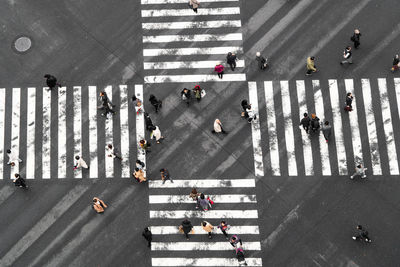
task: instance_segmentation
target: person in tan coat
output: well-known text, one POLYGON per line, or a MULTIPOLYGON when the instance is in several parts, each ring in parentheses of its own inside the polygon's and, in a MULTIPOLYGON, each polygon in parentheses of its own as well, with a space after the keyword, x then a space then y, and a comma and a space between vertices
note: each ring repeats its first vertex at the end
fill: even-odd
POLYGON ((211 233, 214 227, 214 226, 209 223, 210 222, 205 221, 204 220, 201 224, 204 231, 206 231, 208 234, 209 239, 213 238, 212 237, 211 233))
POLYGON ((141 183, 147 180, 145 176, 144 178, 144 173, 142 169, 136 168, 135 169, 135 173, 134 171, 133 175, 137 181, 141 183))
POLYGON ((107 206, 102 200, 97 197, 94 197, 93 200, 93 209, 98 213, 103 213, 105 209, 106 207, 107 209, 107 206))
POLYGON ((196 0, 190 0, 189 4, 192 8, 195 13, 197 13, 197 10, 199 6, 199 2, 196 0))

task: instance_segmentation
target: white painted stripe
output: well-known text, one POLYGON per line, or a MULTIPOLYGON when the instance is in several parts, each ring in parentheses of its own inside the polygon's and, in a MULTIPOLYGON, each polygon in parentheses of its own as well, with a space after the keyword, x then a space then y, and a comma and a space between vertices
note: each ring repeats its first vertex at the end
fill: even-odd
MULTIPOLYGON (((113 119, 115 115, 112 115, 112 118, 108 119, 105 116, 105 145, 111 144, 114 145, 113 142, 113 119)), ((108 157, 104 146, 105 160, 105 174, 106 178, 113 178, 114 172, 114 160, 112 157, 108 157)), ((106 86, 104 90, 106 93, 110 101, 112 102, 112 86, 106 86)))
MULTIPOLYGON (((253 235, 259 234, 259 228, 260 227, 256 226, 242 225, 244 226, 231 226, 227 231, 227 233, 232 233, 240 235, 245 234, 255 234, 253 235)), ((153 235, 162 235, 181 234, 179 231, 178 226, 151 226, 150 229, 153 235)), ((196 235, 200 235, 204 234, 203 230, 201 226, 194 226, 193 228, 195 236, 196 235)), ((214 234, 222 234, 222 231, 216 227, 215 227, 213 231, 211 232, 214 234)))
MULTIPOLYGON (((172 257, 164 258, 152 258, 152 266, 222 266, 237 266, 238 264, 237 259, 232 256, 232 258, 170 258, 172 257)), ((246 258, 247 266, 262 266, 262 258, 246 258)))
POLYGON ((276 120, 275 113, 273 85, 272 81, 264 81, 264 88, 266 107, 267 118, 268 126, 269 144, 269 148, 271 164, 271 170, 273 176, 281 176, 280 167, 280 163, 279 158, 280 160, 279 152, 276 127, 276 120))
MULTIPOLYGON (((147 169, 146 160, 146 153, 139 145, 140 140, 145 139, 144 115, 143 112, 142 112, 138 114, 136 114, 136 135, 137 155, 137 159, 141 161, 145 164, 144 175, 146 178, 146 167, 147 169)), ((135 84, 135 95, 138 99, 142 100, 142 104, 144 108, 144 106, 143 85, 139 84, 135 84)), ((160 182, 161 182, 162 185, 162 181, 154 181, 155 183, 160 182)))
POLYGON ((38 239, 65 213, 75 202, 79 200, 82 195, 86 192, 89 187, 85 185, 77 185, 64 196, 60 200, 59 202, 55 204, 53 208, 49 211, 11 248, 3 257, 0 261, 0 266, 10 266, 38 239))
POLYGON ((223 79, 218 78, 217 74, 210 75, 204 74, 206 75, 163 75, 149 76, 145 76, 144 79, 145 83, 157 83, 176 82, 180 83, 181 82, 186 82, 184 83, 191 82, 217 82, 240 81, 246 81, 246 75, 244 74, 225 74, 223 75, 223 79))
POLYGON ((42 141, 42 179, 49 179, 51 175, 50 169, 51 155, 51 99, 51 93, 46 86, 43 90, 43 129, 42 136, 43 134, 42 141))
MULTIPOLYGON (((348 111, 352 138, 353 149, 354 157, 354 161, 356 166, 359 164, 363 164, 364 166, 362 148, 360 135, 360 131, 358 121, 357 108, 356 101, 356 97, 354 97, 352 103, 353 111, 349 112, 348 111)), ((346 92, 350 92, 354 95, 354 84, 352 79, 345 79, 345 84, 346 92)))
MULTIPOLYGON (((11 152, 18 156, 19 159, 20 157, 19 150, 20 132, 19 134, 20 128, 20 110, 21 112, 20 104, 21 92, 20 88, 13 88, 12 99, 12 108, 11 129, 11 152)), ((14 178, 14 174, 19 172, 19 162, 15 160, 15 166, 11 168, 10 177, 12 179, 14 178)))
MULTIPOLYGON (((231 251, 232 247, 230 243, 225 241, 226 242, 152 242, 151 247, 152 251, 196 251, 224 251, 228 250, 231 251)), ((246 251, 252 250, 254 251, 261 250, 260 242, 244 242, 243 245, 243 249, 246 251)), ((202 229, 202 231, 205 236, 206 232, 202 229)))
POLYGON ((90 178, 98 178, 98 166, 97 143, 97 95, 96 86, 88 86, 88 94, 89 106, 88 110, 89 116, 89 144, 90 162, 90 166, 89 170, 90 174, 90 178))
POLYGON ((361 82, 363 94, 364 106, 366 117, 367 130, 368 130, 369 145, 371 157, 372 171, 374 175, 382 175, 382 171, 380 157, 378 141, 377 134, 374 109, 373 108, 370 83, 369 79, 361 79, 361 82))
MULTIPOLYGON (((326 142, 321 130, 321 132, 317 134, 319 134, 320 155, 321 155, 322 175, 326 176, 330 176, 331 174, 331 170, 328 145, 326 142)), ((324 123, 325 121, 324 108, 323 98, 320 86, 319 80, 314 80, 313 79, 312 84, 314 91, 314 99, 316 115, 320 118, 320 123, 324 123)))
MULTIPOLYGON (((256 195, 255 195, 254 195, 232 194, 234 195, 208 195, 214 202, 219 203, 257 203, 256 199, 256 195)), ((195 203, 195 201, 188 195, 149 195, 149 203, 152 204, 157 204, 178 203, 195 203)))
MULTIPOLYGON (((312 154, 312 150, 311 141, 309 135, 304 131, 302 126, 300 125, 300 129, 302 137, 303 150, 303 154, 305 169, 305 175, 310 176, 314 175, 313 159, 312 154)), ((296 82, 297 94, 299 109, 299 113, 301 117, 302 120, 303 117, 303 113, 308 113, 307 105, 306 100, 305 84, 304 80, 297 80, 296 82)))
MULTIPOLYGON (((163 49, 165 48, 157 49, 143 49, 143 56, 166 56, 171 55, 171 56, 194 55, 224 55, 228 52, 236 53, 237 54, 242 52, 242 47, 232 46, 227 47, 201 47, 179 48, 169 48, 163 49)), ((225 63, 225 59, 221 59, 221 63, 225 63)))
POLYGON ((63 88, 59 88, 58 95, 58 178, 66 178, 66 141, 67 130, 66 125, 66 87, 61 87, 63 88))
POLYGON ((120 112, 121 134, 121 156, 123 159, 121 162, 121 174, 122 178, 130 178, 130 169, 129 150, 130 146, 129 125, 128 120, 129 116, 128 105, 128 90, 126 85, 120 85, 120 96, 121 100, 120 105, 120 112))
MULTIPOLYGON (((83 158, 82 151, 82 121, 81 123, 82 113, 81 90, 81 86, 74 86, 73 89, 73 115, 74 143, 74 155, 81 155, 83 158)), ((82 178, 82 168, 79 168, 74 171, 74 177, 77 178, 82 178)))
POLYGON ((258 105, 257 87, 256 82, 248 82, 249 94, 249 102, 251 105, 253 111, 257 116, 256 120, 253 120, 251 124, 252 136, 253 147, 254 163, 255 176, 264 176, 263 158, 262 154, 261 137, 260 124, 259 120, 260 120, 258 105))
MULTIPOLYGON (((221 60, 216 61, 216 60, 212 61, 180 61, 158 62, 144 62, 144 69, 197 69, 202 68, 213 69, 216 65, 221 63, 221 60)), ((236 63, 236 67, 241 68, 239 67, 244 67, 244 60, 238 60, 236 63)))
POLYGON ((4 137, 5 125, 4 127, 5 119, 5 88, 0 88, 0 179, 3 179, 4 163, 5 152, 4 145, 4 137))
MULTIPOLYGON (((141 4, 172 4, 183 3, 187 4, 189 2, 186 0, 141 0, 141 4)), ((220 2, 237 2, 240 0, 202 0, 201 3, 215 2, 219 3, 220 2)))
POLYGON ((386 143, 387 147, 389 164, 390 172, 391 175, 399 175, 399 168, 397 156, 396 147, 392 123, 391 112, 389 98, 387 91, 387 86, 385 78, 378 78, 378 84, 381 103, 382 113, 382 117, 386 143))
POLYGON ((151 30, 172 29, 189 29, 212 28, 230 28, 241 27, 241 21, 239 20, 215 20, 213 21, 192 21, 172 22, 150 23, 142 23, 142 28, 146 30, 151 30))
POLYGON ((227 34, 206 34, 184 35, 163 35, 147 36, 143 36, 143 43, 159 43, 180 42, 196 42, 219 41, 227 41, 242 40, 242 34, 240 33, 229 33, 227 34))
POLYGON ((289 85, 288 81, 280 81, 281 88, 282 104, 282 111, 284 120, 285 136, 285 140, 287 153, 288 163, 288 170, 289 176, 297 176, 297 166, 295 153, 294 136, 292 121, 291 116, 291 107, 289 91, 289 85))
POLYGON ((186 210, 182 210, 158 211, 150 210, 150 218, 171 219, 195 218, 214 219, 222 218, 229 219, 240 219, 238 218, 254 219, 258 218, 258 214, 257 210, 214 210, 204 211, 186 210))
POLYGON ((255 179, 209 179, 195 180, 197 179, 189 180, 180 180, 174 179, 174 183, 168 183, 162 184, 162 181, 158 180, 149 180, 149 188, 207 188, 218 188, 222 187, 227 188, 249 188, 255 187, 255 179))
POLYGON ((198 9, 198 13, 194 13, 192 9, 188 8, 182 9, 163 9, 143 10, 141 11, 142 17, 157 17, 180 16, 187 16, 189 17, 205 15, 233 15, 240 14, 240 8, 238 7, 227 7, 225 8, 200 8, 198 9))
POLYGON ((339 175, 348 175, 346 152, 344 140, 343 136, 342 123, 341 113, 343 106, 343 101, 339 99, 337 80, 330 79, 329 81, 328 79, 330 96, 333 118, 333 131, 334 129, 336 147, 337 155, 338 167, 339 175))
POLYGON ((35 177, 35 139, 35 129, 36 123, 35 119, 36 111, 36 88, 30 87, 26 89, 28 94, 27 107, 27 141, 26 139, 27 144, 26 165, 26 179, 34 179, 35 177))

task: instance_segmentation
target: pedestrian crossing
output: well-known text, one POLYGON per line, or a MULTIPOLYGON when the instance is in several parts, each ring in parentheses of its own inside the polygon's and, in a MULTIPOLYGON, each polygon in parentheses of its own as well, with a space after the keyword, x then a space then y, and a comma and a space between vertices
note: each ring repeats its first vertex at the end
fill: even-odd
POLYGON ((238 0, 227 0, 221 1, 209 0, 201 1, 201 5, 196 14, 188 5, 188 0, 141 0, 142 8, 141 12, 142 18, 144 68, 145 74, 144 83, 160 83, 169 82, 178 83, 238 81, 246 81, 246 76, 243 72, 245 64, 244 60, 240 58, 243 53, 243 44, 240 15, 240 4, 238 0), (226 56, 229 51, 238 55, 237 67, 234 72, 229 71, 226 64, 226 56), (223 79, 219 79, 213 68, 218 64, 225 64, 225 72, 229 72, 224 75, 223 79))

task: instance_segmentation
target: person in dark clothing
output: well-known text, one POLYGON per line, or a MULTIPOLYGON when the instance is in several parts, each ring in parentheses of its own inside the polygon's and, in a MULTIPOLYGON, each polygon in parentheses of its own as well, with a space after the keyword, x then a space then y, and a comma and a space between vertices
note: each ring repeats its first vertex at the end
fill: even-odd
POLYGON ((163 168, 161 169, 160 170, 161 178, 163 182, 164 185, 166 181, 166 180, 170 180, 171 183, 173 183, 173 180, 171 178, 169 173, 167 169, 163 168))
POLYGON ((267 61, 263 56, 262 57, 260 52, 257 52, 256 55, 256 59, 258 62, 258 67, 262 70, 266 69, 268 67, 267 62, 267 61))
POLYGON ((225 222, 227 221, 221 221, 219 225, 218 226, 218 227, 224 235, 227 238, 225 239, 229 239, 228 236, 227 232, 225 232, 229 229, 229 225, 225 222))
POLYGON ((347 92, 345 104, 346 105, 345 108, 346 111, 352 111, 352 105, 353 97, 351 92, 349 92, 348 94, 347 92))
POLYGON ((299 125, 301 125, 306 132, 307 133, 309 132, 309 128, 311 120, 308 115, 307 113, 304 113, 299 125))
POLYGON ((235 248, 236 256, 240 267, 241 266, 247 266, 247 264, 245 260, 244 252, 242 247, 237 247, 235 248))
POLYGON ((233 72, 236 67, 236 62, 237 58, 235 54, 230 52, 227 55, 227 64, 229 64, 231 68, 231 69, 233 72))
POLYGON ((249 105, 247 100, 245 98, 243 101, 242 99, 241 105, 243 110, 241 114, 242 117, 246 117, 246 111, 249 107, 251 105, 249 105))
POLYGON ((361 225, 359 225, 355 228, 357 229, 357 234, 351 238, 354 240, 363 240, 368 243, 370 243, 373 241, 369 238, 368 234, 368 230, 367 232, 361 225))
POLYGON ((346 63, 351 64, 353 63, 352 56, 351 47, 349 46, 347 47, 346 47, 343 53, 343 56, 344 60, 339 63, 342 65, 346 63))
POLYGON ((49 74, 45 74, 44 77, 45 79, 46 77, 46 83, 49 88, 49 90, 51 90, 55 88, 56 86, 61 87, 62 87, 60 83, 57 82, 57 78, 56 77, 49 74))
POLYGON ((15 186, 17 187, 28 188, 28 187, 25 182, 25 180, 21 177, 20 176, 17 172, 14 176, 15 176, 15 179, 13 181, 15 186))
POLYGON ((186 88, 184 88, 181 92, 181 97, 184 102, 186 102, 187 106, 189 106, 191 99, 191 91, 186 88))
POLYGON ((329 121, 325 121, 323 127, 322 125, 322 130, 324 137, 326 141, 327 143, 329 138, 330 138, 332 126, 329 123, 329 121))
POLYGON ((315 132, 318 130, 319 130, 320 126, 320 122, 319 124, 320 119, 315 115, 317 114, 312 114, 311 125, 311 127, 314 133, 315 132))
POLYGON ((359 30, 360 29, 355 29, 354 32, 353 37, 352 35, 351 40, 354 44, 354 48, 357 49, 358 49, 358 48, 360 44, 360 38, 361 34, 359 30))
POLYGON ((152 233, 148 227, 146 227, 142 233, 142 236, 146 239, 148 243, 148 247, 151 247, 152 235, 152 233))
POLYGON ((108 97, 106 93, 107 92, 101 91, 99 95, 99 98, 100 102, 107 102, 105 103, 109 104, 113 107, 115 107, 115 106, 108 97))
POLYGON ((235 235, 231 236, 231 237, 229 241, 231 245, 235 248, 236 248, 238 243, 239 243, 241 247, 242 245, 242 241, 238 235, 235 235))
POLYGON ((159 109, 162 108, 162 101, 157 99, 152 93, 149 98, 149 100, 152 106, 155 108, 155 112, 158 113, 159 109))
POLYGON ((400 62, 399 55, 395 55, 394 59, 393 57, 393 62, 391 70, 393 73, 396 70, 398 70, 400 66, 400 62))
POLYGON ((185 235, 187 240, 189 240, 189 233, 192 231, 193 227, 191 223, 188 219, 185 219, 182 223, 180 229, 182 229, 182 230, 185 235))
POLYGON ((145 120, 146 128, 148 131, 151 131, 155 129, 155 126, 154 126, 150 117, 148 113, 145 112, 144 115, 145 120))

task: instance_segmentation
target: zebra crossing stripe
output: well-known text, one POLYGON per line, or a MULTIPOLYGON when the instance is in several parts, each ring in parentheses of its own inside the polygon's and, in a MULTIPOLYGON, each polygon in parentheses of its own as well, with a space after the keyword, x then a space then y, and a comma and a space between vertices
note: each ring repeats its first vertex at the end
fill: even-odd
POLYGON ((35 128, 36 120, 35 122, 36 108, 36 88, 30 86, 27 90, 28 97, 27 104, 27 137, 26 144, 27 142, 26 161, 26 179, 34 179, 35 177, 35 128))
MULTIPOLYGON (((12 114, 11 125, 11 151, 16 154, 20 159, 19 149, 20 133, 19 135, 20 125, 20 109, 21 89, 19 88, 13 88, 12 99, 12 114)), ((19 173, 19 163, 20 162, 16 161, 15 166, 10 169, 12 170, 10 173, 11 179, 13 179, 15 173, 19 173)))
POLYGON ((42 179, 49 179, 51 175, 50 169, 51 155, 51 99, 51 93, 46 86, 43 90, 43 118, 42 147, 42 179))
POLYGON ((391 112, 389 98, 387 91, 386 79, 382 78, 378 78, 378 84, 381 103, 383 124, 384 129, 385 137, 388 153, 389 166, 391 175, 399 175, 399 169, 397 155, 395 142, 392 123, 391 112))
MULTIPOLYGON (((209 195, 209 196, 214 202, 219 203, 257 203, 256 199, 256 195, 255 195, 254 195, 232 194, 234 195, 209 195)), ((156 204, 177 203, 195 203, 195 201, 188 195, 149 195, 149 203, 152 204, 156 204)))
POLYGON ((272 81, 264 81, 264 88, 266 108, 268 126, 269 144, 269 148, 271 164, 271 170, 273 176, 281 176, 280 169, 280 160, 277 136, 276 131, 276 122, 274 102, 273 96, 274 98, 273 86, 272 81))
MULTIPOLYGON (((137 159, 141 161, 145 164, 145 168, 146 166, 146 153, 139 145, 140 140, 145 139, 145 135, 144 116, 144 112, 140 112, 139 114, 136 114, 136 137, 137 155, 137 159)), ((143 109, 144 107, 144 100, 143 89, 143 85, 139 84, 135 84, 135 95, 138 99, 142 100, 143 109)), ((146 178, 146 168, 143 169, 144 175, 146 178)))
POLYGON ((200 180, 196 179, 190 180, 180 180, 174 179, 174 183, 165 182, 167 183, 163 184, 161 180, 149 180, 149 188, 218 188, 222 187, 227 188, 251 188, 255 187, 255 179, 214 179, 200 180))
POLYGON ((58 178, 66 178, 66 134, 67 136, 66 129, 66 96, 67 92, 66 91, 66 87, 63 87, 59 89, 58 94, 58 163, 58 178))
MULTIPOLYGON (((237 259, 233 257, 233 253, 231 258, 174 258, 170 257, 164 258, 152 258, 152 266, 196 266, 223 266, 227 267, 233 266, 237 266, 237 259)), ((246 258, 247 266, 262 266, 262 258, 246 258)))
POLYGON ((212 21, 191 21, 173 22, 151 23, 142 23, 142 29, 147 30, 152 30, 173 29, 190 29, 213 28, 240 28, 241 26, 241 21, 239 20, 214 20, 212 21))
MULTIPOLYGON (((324 136, 320 133, 318 133, 319 137, 320 153, 321 157, 322 171, 322 175, 326 176, 330 176, 331 174, 331 168, 330 163, 328 146, 326 143, 324 136)), ((314 99, 316 114, 325 122, 324 107, 323 98, 320 85, 319 80, 314 80, 313 79, 312 84, 314 91, 314 99)))
MULTIPOLYGON (((149 69, 197 69, 202 68, 213 69, 216 65, 221 63, 221 60, 212 60, 210 61, 180 61, 158 62, 144 62, 144 69, 148 70, 149 69)), ((244 67, 244 60, 239 60, 238 59, 236 68, 244 67)))
POLYGON ((284 120, 285 136, 285 140, 287 153, 288 163, 288 170, 289 176, 297 176, 297 166, 295 154, 294 135, 293 130, 293 126, 291 116, 291 108, 289 90, 289 85, 288 81, 280 81, 282 101, 282 111, 284 120))
MULTIPOLYGON (((154 251, 206 251, 204 250, 211 251, 228 251, 226 250, 232 251, 232 247, 229 242, 223 241, 225 242, 152 242, 151 246, 151 250, 154 251)), ((261 250, 260 242, 244 242, 243 245, 243 249, 246 251, 252 250, 255 251, 261 250)), ((206 232, 202 229, 202 231, 205 236, 206 232)))
MULTIPOLYGON (((4 125, 5 117, 5 88, 0 88, 0 155, 5 155, 4 146, 4 133, 5 129, 4 125)), ((4 156, 0 156, 0 179, 3 179, 4 165, 4 156)))
POLYGON ((89 178, 98 178, 98 165, 97 144, 98 140, 97 133, 97 90, 96 86, 88 86, 89 115, 89 147, 90 159, 89 178))
POLYGON ((189 17, 207 15, 236 15, 240 14, 240 8, 238 7, 229 7, 225 8, 200 8, 197 13, 194 13, 192 9, 184 8, 186 9, 156 9, 142 10, 141 13, 142 17, 163 17, 174 16, 172 17, 181 16, 185 16, 189 17))
MULTIPOLYGON (((355 165, 362 164, 364 165, 363 158, 362 147, 359 128, 357 111, 356 98, 354 98, 352 104, 353 107, 353 111, 349 112, 348 111, 349 117, 352 140, 355 165)), ((345 87, 347 92, 351 92, 354 96, 354 84, 352 79, 345 79, 345 87)))
POLYGON ((120 108, 120 112, 121 134, 121 156, 123 160, 121 162, 121 168, 122 166, 121 174, 122 178, 130 178, 130 168, 129 151, 130 145, 129 124, 128 120, 129 116, 128 105, 128 90, 126 85, 120 85, 120 97, 121 101, 120 108))
POLYGON ((342 106, 338 93, 338 87, 337 80, 330 79, 332 80, 328 80, 330 96, 333 118, 333 127, 335 138, 338 165, 339 171, 339 175, 348 175, 347 164, 346 153, 343 135, 341 114, 342 106))
POLYGON ((399 116, 400 119, 400 78, 394 78, 394 83, 396 95, 397 104, 399 116))
MULTIPOLYGON (((302 128, 302 126, 300 126, 301 136, 302 134, 303 153, 305 168, 305 175, 309 176, 314 175, 313 161, 312 152, 311 142, 309 136, 302 128)), ((304 80, 297 80, 296 82, 297 94, 299 109, 301 116, 303 116, 303 113, 308 113, 307 108, 306 99, 305 84, 304 80)))
MULTIPOLYGON (((231 226, 227 232, 228 233, 232 233, 240 235, 245 234, 249 234, 253 235, 259 234, 259 227, 257 226, 244 225, 240 226, 231 226)), ((164 235, 181 234, 179 231, 178 226, 151 226, 150 228, 153 235, 164 235)), ((204 235, 204 231, 201 226, 194 226, 193 228, 195 236, 196 235, 204 235)), ((214 234, 223 234, 219 229, 213 228, 215 229, 211 232, 214 234)))
POLYGON ((238 73, 240 74, 225 74, 223 75, 223 79, 218 78, 217 74, 211 75, 206 74, 204 75, 165 75, 145 76, 144 79, 145 83, 157 83, 174 82, 178 83, 187 82, 217 82, 240 81, 245 81, 246 79, 246 74, 242 74, 238 73))
POLYGON ((258 219, 258 214, 257 210, 213 210, 205 211, 183 210, 168 210, 170 211, 162 210, 163 211, 155 210, 150 210, 150 218, 173 219, 194 218, 213 219, 217 219, 222 218, 231 219, 235 218, 236 219, 240 218, 253 219, 258 219))
MULTIPOLYGON (((114 115, 112 115, 112 117, 108 119, 106 114, 105 119, 105 144, 104 148, 105 158, 105 177, 108 178, 112 178, 114 173, 114 160, 112 157, 108 157, 108 154, 106 153, 105 146, 109 144, 113 144, 113 121, 114 115)), ((112 86, 106 86, 104 90, 108 97, 111 102, 112 102, 112 86)))
POLYGON ((368 134, 369 142, 369 146, 371 157, 372 171, 374 175, 382 175, 382 173, 380 157, 378 141, 376 128, 375 115, 372 103, 371 89, 369 79, 362 79, 361 82, 362 90, 363 94, 364 106, 366 117, 366 123, 368 134))
MULTIPOLYGON (((81 135, 82 129, 82 120, 81 122, 82 114, 81 91, 81 87, 79 86, 74 86, 73 89, 73 96, 74 94, 73 101, 73 116, 74 144, 74 155, 81 155, 83 158, 82 151, 82 133, 81 135)), ((83 169, 79 168, 74 171, 74 177, 77 178, 82 178, 82 170, 83 169)))
POLYGON ((240 33, 229 33, 227 34, 206 34, 184 35, 163 35, 147 36, 143 36, 143 43, 157 43, 178 42, 195 42, 218 41, 229 41, 242 40, 242 34, 240 33))
MULTIPOLYGON (((174 4, 183 3, 187 4, 189 2, 186 0, 141 0, 141 4, 174 4)), ((240 0, 202 0, 201 3, 216 2, 237 2, 240 0)))
MULTIPOLYGON (((229 51, 233 53, 241 53, 242 51, 242 47, 234 46, 225 46, 223 47, 199 47, 181 48, 177 48, 155 49, 143 49, 143 56, 166 56, 170 55, 174 56, 191 55, 214 55, 218 54, 220 55, 224 55, 229 51)), ((221 63, 224 63, 222 59, 221 58, 221 63)))

